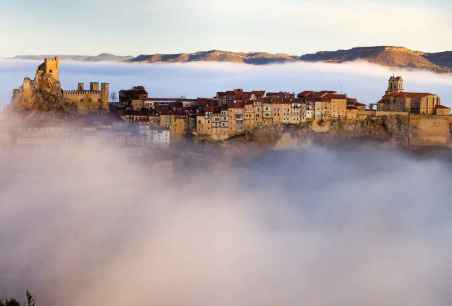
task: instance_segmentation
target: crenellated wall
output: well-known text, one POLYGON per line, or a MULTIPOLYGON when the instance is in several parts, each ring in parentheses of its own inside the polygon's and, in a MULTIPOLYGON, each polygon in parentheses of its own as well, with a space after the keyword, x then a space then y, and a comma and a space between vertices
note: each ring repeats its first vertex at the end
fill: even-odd
POLYGON ((66 96, 70 96, 71 95, 75 96, 92 95, 101 95, 101 91, 82 90, 63 90, 63 94, 66 96))
POLYGON ((76 89, 67 90, 63 90, 59 81, 59 59, 55 57, 47 59, 36 69, 35 79, 25 78, 21 87, 13 91, 12 102, 17 109, 26 110, 31 110, 40 108, 47 109, 55 108, 59 110, 59 106, 70 104, 80 113, 96 112, 100 110, 109 111, 109 97, 110 83, 90 82, 90 89, 85 91, 84 83, 78 82, 76 89), (39 93, 44 93, 53 97, 52 99, 43 100, 39 93))
POLYGON ((83 83, 78 83, 77 89, 71 90, 63 90, 63 96, 72 102, 72 103, 76 104, 79 110, 82 110, 82 112, 89 111, 97 109, 101 109, 107 111, 109 110, 109 83, 101 83, 99 87, 99 82, 90 82, 90 90, 81 90, 84 88, 83 83))

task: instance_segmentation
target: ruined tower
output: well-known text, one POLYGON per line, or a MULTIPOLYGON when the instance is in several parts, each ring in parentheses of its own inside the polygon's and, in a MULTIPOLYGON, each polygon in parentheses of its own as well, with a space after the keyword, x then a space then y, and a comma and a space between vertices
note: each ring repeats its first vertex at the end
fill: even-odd
POLYGON ((53 80, 60 81, 59 72, 59 61, 58 57, 53 57, 55 58, 46 58, 42 64, 38 67, 37 74, 37 78, 40 74, 44 74, 52 76, 53 80))
POLYGON ((404 91, 404 82, 402 77, 400 76, 394 77, 396 76, 391 76, 391 77, 388 82, 388 88, 386 92, 386 94, 394 94, 399 93, 404 91))
POLYGON ((100 90, 99 86, 99 82, 90 82, 90 91, 98 91, 100 90))
POLYGON ((110 88, 110 84, 108 83, 101 83, 101 95, 102 107, 103 109, 108 111, 109 107, 109 100, 110 88))

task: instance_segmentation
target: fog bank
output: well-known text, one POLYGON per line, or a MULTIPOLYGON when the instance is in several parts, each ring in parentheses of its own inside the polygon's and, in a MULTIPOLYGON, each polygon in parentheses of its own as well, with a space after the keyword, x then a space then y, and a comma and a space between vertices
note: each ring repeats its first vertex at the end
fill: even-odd
POLYGON ((0 231, 0 295, 19 296, 29 287, 35 295, 39 305, 115 305, 213 305, 217 306, 284 305, 342 306, 355 305, 423 305, 448 306, 451 302, 452 273, 450 239, 452 232, 451 182, 452 174, 450 161, 415 157, 382 145, 368 144, 328 147, 308 145, 293 151, 233 154, 229 151, 208 150, 195 155, 205 161, 202 167, 193 165, 188 157, 194 149, 186 146, 184 156, 173 157, 162 164, 161 157, 151 152, 143 161, 132 158, 117 148, 84 144, 39 153, 26 151, 1 151, 0 156, 0 231), (170 166, 167 161, 177 161, 170 166))
MULTIPOLYGON (((213 97, 217 91, 235 88, 254 89, 265 89, 271 91, 285 90, 298 92, 304 90, 320 90, 327 89, 341 91, 358 98, 365 103, 375 103, 384 94, 389 76, 393 74, 401 74, 405 77, 407 90, 425 92, 432 92, 440 95, 445 105, 452 106, 452 78, 450 74, 436 74, 428 72, 391 69, 366 63, 331 64, 317 63, 303 63, 257 66, 225 63, 154 64, 84 63, 83 62, 62 62, 61 69, 61 75, 63 87, 68 89, 75 88, 78 81, 106 81, 112 83, 112 90, 116 91, 139 84, 146 86, 152 96, 163 97, 177 97, 181 96, 192 97, 213 97)), ((39 62, 35 61, 0 60, 0 106, 4 106, 10 99, 12 89, 18 87, 26 75, 32 77, 39 62)))

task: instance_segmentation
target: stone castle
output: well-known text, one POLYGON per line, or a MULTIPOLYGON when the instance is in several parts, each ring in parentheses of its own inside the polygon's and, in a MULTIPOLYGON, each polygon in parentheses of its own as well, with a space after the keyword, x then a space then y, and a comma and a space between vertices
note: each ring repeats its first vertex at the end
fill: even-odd
POLYGON ((73 108, 79 113, 87 113, 97 111, 109 111, 109 103, 110 85, 107 83, 91 82, 89 90, 84 88, 84 83, 79 83, 76 90, 63 90, 60 82, 59 67, 60 65, 59 60, 56 56, 55 58, 47 58, 37 69, 34 80, 29 78, 25 78, 21 87, 13 91, 13 104, 24 110, 33 110, 43 106, 39 104, 45 99, 39 97, 45 96, 49 101, 43 101, 46 103, 53 103, 56 105, 46 105, 45 109, 53 109, 53 106, 62 105, 73 108), (48 99, 49 95, 53 99, 48 99))

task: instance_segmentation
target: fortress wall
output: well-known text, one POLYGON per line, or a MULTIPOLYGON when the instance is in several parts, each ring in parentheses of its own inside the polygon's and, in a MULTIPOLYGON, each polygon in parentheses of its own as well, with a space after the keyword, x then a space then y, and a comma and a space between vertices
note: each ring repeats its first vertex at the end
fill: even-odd
POLYGON ((63 94, 66 96, 73 95, 83 95, 94 94, 98 94, 102 93, 100 91, 82 90, 63 90, 63 94))
POLYGON ((411 116, 409 121, 410 129, 410 145, 419 146, 448 145, 452 144, 451 126, 452 128, 452 117, 448 116, 411 116))
POLYGON ((375 116, 379 117, 388 116, 408 116, 409 114, 408 112, 404 112, 388 111, 377 111, 376 113, 375 111, 375 116))

